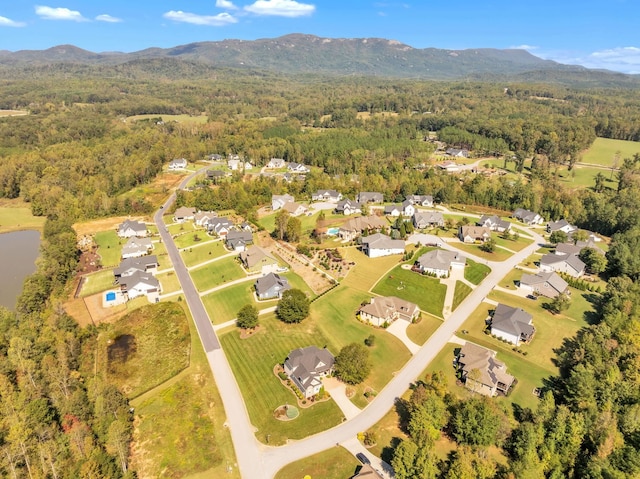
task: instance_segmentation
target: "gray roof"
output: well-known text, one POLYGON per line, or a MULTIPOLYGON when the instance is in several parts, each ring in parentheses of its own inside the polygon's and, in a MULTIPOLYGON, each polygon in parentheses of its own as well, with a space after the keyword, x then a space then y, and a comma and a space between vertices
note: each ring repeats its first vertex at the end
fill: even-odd
POLYGON ((392 239, 388 236, 381 233, 375 233, 375 234, 362 238, 362 245, 368 245, 369 249, 404 249, 405 245, 404 240, 396 240, 392 239))
POLYGON ((257 292, 259 296, 263 295, 267 293, 271 290, 275 288, 275 291, 282 292, 291 289, 291 287, 287 279, 275 273, 270 273, 266 275, 257 279, 255 283, 256 292, 257 292))
POLYGON ((119 226, 118 231, 123 232, 130 229, 136 232, 146 232, 147 228, 146 224, 135 220, 126 220, 121 224, 119 226))
POLYGON ((408 195, 405 200, 408 200, 415 204, 423 205, 425 203, 433 204, 433 197, 430 195, 408 195))
POLYGON ((119 266, 113 270, 115 276, 120 276, 124 272, 133 269, 139 270, 145 272, 149 269, 154 268, 158 266, 158 261, 156 255, 150 255, 137 258, 129 258, 122 260, 119 266))
POLYGON ((403 208, 402 209, 402 205, 397 205, 393 204, 395 205, 386 205, 384 208, 384 214, 390 214, 395 210, 399 211, 397 212, 402 212, 403 208))
POLYGON ((360 192, 357 197, 357 201, 361 203, 372 202, 383 202, 384 198, 383 194, 378 192, 360 192))
POLYGON ((410 321, 419 314, 419 307, 415 304, 406 300, 393 296, 389 296, 387 297, 377 297, 371 298, 370 302, 360 307, 358 311, 366 313, 377 318, 381 318, 389 321, 396 313, 399 318, 410 321))
POLYGON ((424 223, 433 224, 444 224, 444 219, 442 213, 438 211, 417 211, 414 215, 414 224, 420 224, 424 223))
POLYGON ((494 388, 499 382, 507 385, 511 385, 515 378, 507 373, 505 364, 495 358, 496 352, 470 342, 466 342, 462 347, 459 354, 458 359, 459 364, 462 365, 462 370, 467 374, 476 369, 480 372, 480 376, 476 381, 494 388))
POLYGON ((525 285, 533 288, 545 296, 550 297, 554 297, 561 293, 564 293, 568 287, 568 283, 555 272, 539 272, 535 275, 529 274, 523 274, 519 284, 525 285))
POLYGON ((129 276, 121 278, 119 281, 119 283, 124 290, 129 290, 137 285, 141 283, 147 284, 153 288, 158 289, 160 288, 160 284, 158 280, 151 274, 141 271, 137 271, 129 276))
POLYGON ((336 211, 343 211, 347 209, 355 210, 356 209, 361 209, 361 204, 353 200, 349 199, 346 199, 339 201, 336 207, 336 211))
POLYGON ((532 316, 520 308, 516 308, 500 303, 496 308, 491 323, 492 329, 497 329, 504 332, 518 336, 524 335, 529 337, 535 330, 531 324, 532 316))
POLYGON ((229 232, 224 240, 228 243, 232 243, 236 241, 241 241, 245 244, 249 244, 253 242, 253 236, 251 232, 242 230, 242 231, 234 231, 229 232))
POLYGON ((541 265, 546 265, 550 266, 565 262, 573 269, 578 272, 584 271, 585 267, 585 263, 581 261, 577 255, 573 254, 562 254, 548 253, 541 257, 540 262, 541 265))
POLYGON ((305 348, 301 348, 291 351, 285 361, 285 362, 293 372, 293 375, 297 378, 304 388, 313 380, 317 378, 319 375, 328 371, 332 368, 335 362, 334 356, 326 349, 321 349, 315 346, 310 346, 305 348))
POLYGON ((143 251, 147 251, 153 247, 151 239, 147 238, 130 237, 122 249, 122 255, 143 251))
POLYGON ((417 259, 417 263, 424 269, 429 268, 429 269, 448 270, 451 266, 452 262, 466 263, 466 257, 457 252, 437 249, 428 252, 424 254, 417 259))
POLYGON ((321 197, 319 196, 325 197, 329 197, 336 198, 340 196, 340 193, 339 193, 335 190, 320 189, 312 194, 312 196, 317 197, 321 197))
POLYGON ((557 231, 561 229, 561 228, 570 227, 570 230, 576 230, 577 228, 576 226, 572 225, 565 219, 560 219, 560 220, 553 222, 549 222, 547 226, 548 231, 551 232, 557 231))
POLYGON ((515 217, 523 222, 527 223, 534 220, 538 214, 529 210, 523 209, 524 208, 519 208, 514 211, 514 212, 512 216, 515 217))

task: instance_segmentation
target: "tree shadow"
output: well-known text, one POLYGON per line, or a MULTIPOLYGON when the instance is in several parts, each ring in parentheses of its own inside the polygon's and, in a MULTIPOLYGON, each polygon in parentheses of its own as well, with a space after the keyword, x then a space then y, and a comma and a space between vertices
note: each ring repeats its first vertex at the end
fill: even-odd
POLYGON ((393 459, 395 450, 398 446, 401 443, 402 439, 394 436, 391 440, 389 445, 384 447, 381 452, 381 459, 388 464, 392 464, 391 463, 393 459))

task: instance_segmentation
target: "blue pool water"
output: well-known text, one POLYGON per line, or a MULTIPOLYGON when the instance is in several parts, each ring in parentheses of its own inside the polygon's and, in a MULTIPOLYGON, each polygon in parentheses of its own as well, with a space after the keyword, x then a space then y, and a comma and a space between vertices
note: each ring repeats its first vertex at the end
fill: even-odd
POLYGON ((339 228, 335 227, 331 227, 333 228, 328 228, 327 233, 329 235, 334 236, 338 234, 339 230, 339 228))
POLYGON ((105 296, 106 301, 115 301, 116 297, 116 293, 114 292, 109 292, 107 293, 106 294, 106 298, 105 296))

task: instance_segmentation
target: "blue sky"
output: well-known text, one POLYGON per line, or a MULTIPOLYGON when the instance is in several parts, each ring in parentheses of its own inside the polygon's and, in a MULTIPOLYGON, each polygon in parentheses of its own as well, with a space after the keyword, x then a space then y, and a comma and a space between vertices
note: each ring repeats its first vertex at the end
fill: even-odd
POLYGON ((640 15, 640 0, 543 0, 526 2, 522 0, 432 0, 380 1, 358 0, 115 0, 68 0, 33 2, 22 0, 0 0, 0 50, 44 49, 61 44, 72 44, 94 52, 113 51, 129 52, 151 47, 169 47, 197 41, 217 41, 231 38, 248 40, 275 37, 291 33, 304 33, 333 38, 352 38, 375 37, 397 40, 416 48, 432 47, 450 49, 481 48, 523 48, 540 57, 566 63, 640 74, 640 36, 637 32, 640 15))

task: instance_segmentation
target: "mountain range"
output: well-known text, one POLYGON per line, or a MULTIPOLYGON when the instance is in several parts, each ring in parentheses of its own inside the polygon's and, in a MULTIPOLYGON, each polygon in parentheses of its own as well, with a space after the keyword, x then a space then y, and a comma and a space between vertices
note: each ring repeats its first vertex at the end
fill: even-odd
POLYGON ((590 70, 584 67, 566 65, 537 57, 524 50, 483 48, 460 50, 451 50, 431 48, 418 49, 393 40, 374 38, 347 39, 341 38, 324 38, 303 34, 291 34, 277 38, 253 40, 229 40, 193 43, 169 48, 152 48, 130 53, 113 52, 95 53, 70 45, 63 45, 44 50, 0 51, 0 69, 34 67, 57 64, 94 65, 104 66, 153 61, 156 69, 158 60, 171 59, 204 66, 271 71, 286 74, 307 74, 367 76, 440 80, 508 78, 525 81, 551 81, 605 85, 639 85, 640 77, 601 70, 590 70))

